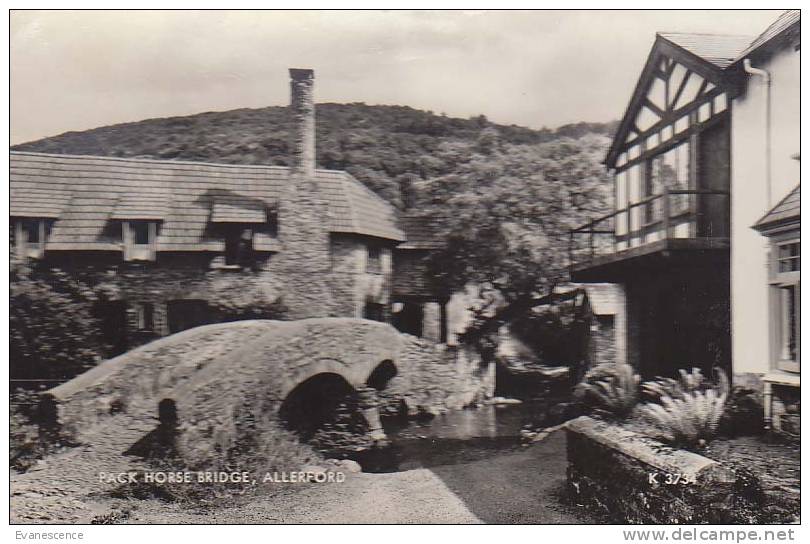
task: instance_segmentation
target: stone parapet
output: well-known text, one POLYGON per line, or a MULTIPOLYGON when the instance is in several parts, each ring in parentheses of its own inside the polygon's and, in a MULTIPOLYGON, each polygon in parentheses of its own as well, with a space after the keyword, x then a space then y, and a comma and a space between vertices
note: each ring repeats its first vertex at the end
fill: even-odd
POLYGON ((566 428, 568 439, 568 486, 577 501, 591 504, 618 522, 625 523, 665 524, 686 523, 738 523, 747 521, 741 517, 752 497, 747 496, 754 491, 745 486, 740 475, 726 466, 693 452, 673 448, 614 424, 584 416, 567 423, 566 428))

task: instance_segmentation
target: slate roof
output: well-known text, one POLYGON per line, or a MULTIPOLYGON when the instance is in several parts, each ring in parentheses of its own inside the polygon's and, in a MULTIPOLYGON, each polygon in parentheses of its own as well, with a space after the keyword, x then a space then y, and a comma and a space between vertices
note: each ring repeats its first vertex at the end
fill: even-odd
POLYGON ((47 189, 35 187, 21 187, 13 185, 10 188, 10 199, 13 203, 14 209, 20 216, 27 217, 50 218, 58 218, 70 200, 71 196, 71 192, 59 188, 47 189))
POLYGON ((576 286, 585 291, 591 311, 594 315, 616 315, 621 313, 624 300, 624 294, 621 286, 613 283, 578 283, 571 285, 576 286))
POLYGON ((396 248, 399 249, 439 249, 444 247, 444 241, 440 234, 437 221, 433 218, 429 218, 412 215, 404 215, 400 217, 399 224, 405 234, 407 241, 396 248))
POLYGON ((794 189, 756 223, 753 228, 760 230, 766 230, 771 227, 800 219, 800 185, 794 189))
MULTIPOLYGON (((162 220, 157 242, 157 251, 223 251, 225 241, 209 234, 207 227, 213 213, 217 220, 256 220, 258 209, 275 208, 282 188, 288 180, 289 170, 283 167, 234 165, 19 152, 10 152, 10 216, 57 218, 45 249, 52 250, 120 250, 120 241, 109 232, 109 219, 141 219, 162 220)), ((397 225, 393 208, 346 172, 318 170, 316 175, 328 206, 328 224, 330 232, 359 234, 400 241, 405 239, 397 225)), ((259 236, 255 241, 255 249, 270 251, 278 250, 278 241, 268 236, 259 236)))
POLYGON ((268 220, 267 206, 264 201, 254 198, 244 197, 240 195, 224 195, 216 197, 213 202, 210 220, 213 223, 264 223, 268 220))
POLYGON ((659 32, 658 35, 714 65, 722 70, 732 64, 737 57, 752 41, 752 36, 714 34, 680 33, 673 32, 659 32))
POLYGON ((399 246, 393 254, 393 271, 391 285, 393 298, 418 297, 433 299, 437 297, 436 290, 427 277, 428 267, 424 259, 430 254, 428 249, 413 249, 402 252, 399 246))
POLYGON ((800 20, 800 10, 787 10, 761 34, 748 45, 735 59, 735 63, 754 53, 759 49, 795 25, 799 24, 800 20))

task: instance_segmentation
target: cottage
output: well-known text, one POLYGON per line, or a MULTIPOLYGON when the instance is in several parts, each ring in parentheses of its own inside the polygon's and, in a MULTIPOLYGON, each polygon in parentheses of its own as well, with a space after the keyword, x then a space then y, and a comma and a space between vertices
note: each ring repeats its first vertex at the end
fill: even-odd
POLYGON ((632 364, 645 376, 673 373, 678 367, 718 365, 737 374, 754 373, 765 381, 767 417, 775 416, 771 403, 793 411, 799 380, 799 164, 799 83, 800 11, 787 11, 758 37, 671 33, 658 33, 604 163, 614 174, 614 212, 571 231, 571 278, 578 282, 612 282, 623 286, 622 318, 615 321, 616 332, 627 348, 616 350, 618 360, 632 364))
POLYGON ((394 209, 346 172, 315 169, 315 117, 312 70, 290 69, 292 108, 296 123, 293 167, 228 165, 174 161, 10 152, 10 207, 12 242, 16 256, 45 266, 57 267, 105 292, 97 311, 103 317, 106 337, 118 353, 150 339, 216 320, 211 298, 237 296, 251 286, 271 299, 280 295, 288 318, 339 316, 389 320, 394 247, 405 240, 394 209))

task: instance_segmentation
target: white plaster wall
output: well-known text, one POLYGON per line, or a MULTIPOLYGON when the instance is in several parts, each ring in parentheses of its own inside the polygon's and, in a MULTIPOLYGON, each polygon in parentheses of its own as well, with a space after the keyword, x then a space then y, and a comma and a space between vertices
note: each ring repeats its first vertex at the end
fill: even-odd
POLYGON ((766 62, 755 63, 754 66, 768 70, 772 78, 772 197, 770 203, 766 199, 765 134, 765 95, 761 78, 749 76, 746 92, 733 101, 731 134, 732 180, 731 228, 732 234, 731 261, 732 332, 734 372, 767 372, 769 364, 768 336, 769 322, 767 295, 767 258, 766 239, 750 227, 799 183, 799 161, 790 157, 800 151, 799 82, 799 53, 790 46, 776 53, 766 62))

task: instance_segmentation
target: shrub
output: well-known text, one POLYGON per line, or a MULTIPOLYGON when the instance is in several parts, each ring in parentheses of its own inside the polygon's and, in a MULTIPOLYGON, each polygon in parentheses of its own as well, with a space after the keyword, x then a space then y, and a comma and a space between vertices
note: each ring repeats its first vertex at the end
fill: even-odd
POLYGON ((96 299, 92 290, 82 283, 69 280, 65 274, 57 270, 32 270, 19 263, 12 262, 10 287, 9 324, 10 335, 9 340, 10 377, 14 379, 69 379, 95 365, 100 359, 105 347, 99 332, 99 324, 92 314, 92 305, 96 299))
POLYGON ((9 433, 10 465, 15 471, 24 472, 34 465, 47 454, 55 450, 60 446, 58 437, 54 440, 46 439, 47 433, 42 432, 37 422, 38 408, 40 400, 39 394, 35 392, 18 388, 10 394, 9 433))
POLYGON ((752 389, 739 386, 734 386, 727 401, 725 413, 720 423, 720 432, 725 435, 732 436, 748 436, 762 434, 765 428, 764 413, 761 394, 752 389))
POLYGON ((616 417, 625 418, 632 412, 638 401, 640 376, 634 372, 633 367, 627 364, 603 363, 592 368, 575 388, 575 396, 583 401, 588 402, 616 417))
POLYGON ((707 381, 699 368, 693 367, 691 371, 687 371, 684 369, 678 369, 679 379, 659 377, 653 380, 642 383, 641 388, 642 394, 655 401, 659 401, 662 397, 667 396, 674 399, 683 398, 685 394, 705 388, 708 382, 711 387, 713 384, 707 381))
POLYGON ((699 371, 691 373, 681 372, 682 382, 679 387, 672 387, 671 393, 675 395, 663 394, 660 398, 660 403, 646 403, 639 407, 638 414, 641 419, 651 424, 653 428, 651 434, 673 445, 685 447, 695 447, 703 444, 716 436, 729 394, 729 385, 727 375, 718 369, 718 382, 714 385, 700 377, 699 371))
POLYGON ((214 274, 210 276, 206 291, 206 301, 211 309, 216 313, 219 321, 233 321, 255 319, 285 319, 286 309, 280 299, 281 285, 270 282, 262 276, 257 274, 214 274))

